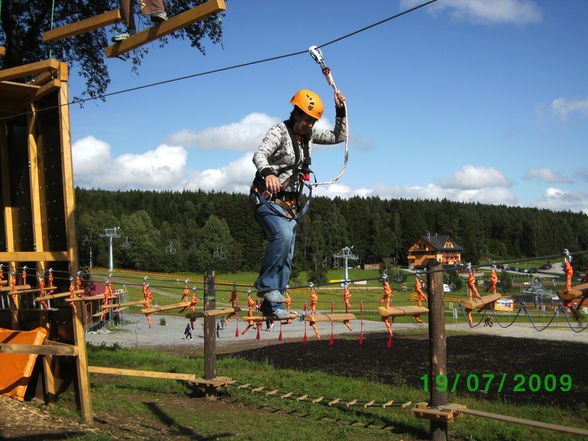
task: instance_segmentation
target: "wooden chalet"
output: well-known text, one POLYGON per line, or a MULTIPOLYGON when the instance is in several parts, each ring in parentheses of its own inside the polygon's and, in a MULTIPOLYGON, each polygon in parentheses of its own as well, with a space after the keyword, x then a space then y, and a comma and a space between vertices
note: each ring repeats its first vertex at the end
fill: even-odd
POLYGON ((419 237, 408 249, 408 265, 414 267, 425 267, 430 259, 435 259, 443 265, 452 265, 461 263, 461 256, 463 248, 447 235, 434 235, 429 234, 419 237))

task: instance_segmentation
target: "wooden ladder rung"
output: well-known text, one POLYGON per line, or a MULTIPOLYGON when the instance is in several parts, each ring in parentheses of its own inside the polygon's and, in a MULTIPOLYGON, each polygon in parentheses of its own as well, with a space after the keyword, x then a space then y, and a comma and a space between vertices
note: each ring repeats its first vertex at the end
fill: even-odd
POLYGON ((428 308, 424 307, 414 306, 404 306, 402 307, 392 307, 388 308, 382 307, 378 308, 379 313, 381 317, 385 317, 408 316, 415 316, 425 314, 429 312, 428 308))
POLYGON ((356 316, 351 313, 327 313, 323 314, 309 315, 305 316, 305 321, 317 322, 334 321, 343 321, 356 320, 356 316))
POLYGON ((460 305, 465 309, 473 310, 473 309, 482 307, 494 302, 502 297, 499 293, 493 294, 480 297, 482 298, 475 298, 471 300, 464 300, 460 301, 460 305))
POLYGON ((43 42, 50 42, 55 41, 87 32, 103 27, 122 21, 122 16, 119 8, 92 17, 47 31, 43 33, 43 42))
POLYGON ((142 309, 141 308, 141 313, 147 314, 149 313, 158 312, 176 309, 181 308, 183 308, 190 305, 190 302, 183 302, 179 303, 167 305, 142 309))

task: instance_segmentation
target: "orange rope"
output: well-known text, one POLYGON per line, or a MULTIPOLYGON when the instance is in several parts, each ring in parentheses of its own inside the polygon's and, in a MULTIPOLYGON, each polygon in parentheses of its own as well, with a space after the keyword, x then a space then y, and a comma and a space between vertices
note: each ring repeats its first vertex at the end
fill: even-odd
MULTIPOLYGON (((144 280, 143 287, 144 302, 143 304, 146 309, 150 308, 152 298, 152 294, 150 290, 146 280, 144 280)), ((148 327, 151 328, 152 324, 151 313, 145 313, 146 318, 148 322, 148 327)))
MULTIPOLYGON (((113 293, 112 284, 112 280, 110 276, 109 276, 107 280, 104 293, 104 297, 102 301, 102 305, 104 306, 108 306, 112 303, 111 298, 113 293)), ((100 320, 104 320, 105 316, 106 313, 109 308, 107 308, 102 310, 100 320)))
POLYGON ((490 282, 488 286, 486 288, 485 292, 487 292, 492 289, 492 294, 497 294, 497 289, 496 289, 498 281, 499 281, 496 270, 494 269, 493 268, 490 274, 490 282))
MULTIPOLYGON (((248 316, 251 317, 253 316, 253 312, 256 305, 256 303, 250 293, 248 296, 248 316)), ((252 320, 248 320, 248 326, 242 331, 241 335, 243 335, 256 323, 252 320)))
POLYGON ((27 268, 25 265, 22 270, 21 276, 22 278, 22 284, 25 285, 26 285, 27 273, 27 268))
POLYGON ((565 260, 564 265, 564 273, 566 277, 566 291, 569 292, 572 290, 572 278, 574 273, 573 268, 571 264, 568 260, 565 260))
MULTIPOLYGON (((233 285, 233 289, 232 289, 230 301, 231 305, 234 309, 238 307, 237 292, 237 287, 235 282, 233 285)), ((236 311, 232 311, 234 312, 229 313, 226 318, 225 320, 225 324, 228 325, 230 318, 236 314, 236 311)))
MULTIPOLYGON (((76 298, 75 293, 75 287, 74 283, 73 278, 70 278, 70 284, 69 289, 70 295, 70 299, 74 299, 76 298)), ((77 314, 77 307, 75 303, 77 302, 71 300, 70 305, 72 307, 74 314, 77 314)))
MULTIPOLYGON (((344 288, 344 293, 343 300, 344 298, 345 310, 348 314, 351 307, 350 301, 351 297, 350 291, 348 286, 346 282, 344 288)), ((350 331, 352 331, 349 320, 344 320, 343 322, 350 331)))
POLYGON ((16 287, 17 283, 17 279, 16 272, 13 271, 11 274, 11 297, 13 301, 14 306, 16 307, 17 303, 16 294, 17 290, 16 287))
POLYGON ((197 294, 197 288, 195 287, 194 286, 193 293, 190 304, 183 308, 180 312, 184 312, 191 308, 192 308, 192 312, 195 312, 196 308, 196 306, 199 300, 197 294))
MULTIPOLYGON (((310 299, 310 303, 311 319, 315 317, 316 311, 316 307, 318 300, 318 295, 315 289, 311 287, 310 299)), ((310 320, 309 324, 313 329, 318 340, 320 340, 320 334, 316 325, 315 321, 310 320)))
MULTIPOLYGON (((44 278, 41 274, 39 277, 40 297, 44 297, 46 295, 45 290, 45 283, 44 278)), ((48 309, 48 306, 47 301, 43 300, 40 301, 41 306, 45 308, 46 309, 48 309)))
MULTIPOLYGON (((47 271, 49 272, 48 281, 49 286, 51 287, 55 286, 53 284, 53 271, 51 268, 47 271)), ((51 289, 48 294, 51 295, 55 292, 53 291, 55 290, 51 289)))
POLYGON ((181 299, 181 301, 187 301, 190 292, 188 284, 188 280, 186 280, 184 284, 183 295, 181 299))
MULTIPOLYGON (((388 309, 392 306, 391 300, 392 294, 392 290, 386 278, 383 285, 384 291, 384 296, 380 299, 379 303, 384 303, 384 307, 388 309)), ((388 332, 391 338, 393 332, 391 323, 389 317, 382 317, 382 320, 385 324, 388 332)))
MULTIPOLYGON (((291 296, 290 296, 288 291, 286 289, 285 294, 285 299, 286 297, 285 303, 286 309, 289 314, 291 311, 291 296)), ((286 324, 290 324, 292 323, 292 319, 290 318, 288 318, 286 322, 286 324)), ((282 321, 280 321, 280 325, 282 325, 282 321)), ((280 329, 280 336, 281 334, 281 327, 280 329)))
MULTIPOLYGON (((428 300, 427 295, 423 292, 422 288, 422 284, 421 280, 417 277, 415 279, 415 289, 417 296, 418 307, 422 307, 422 302, 423 300, 427 301, 428 300)), ((420 315, 415 315, 414 318, 418 323, 424 323, 422 319, 420 319, 420 315)))

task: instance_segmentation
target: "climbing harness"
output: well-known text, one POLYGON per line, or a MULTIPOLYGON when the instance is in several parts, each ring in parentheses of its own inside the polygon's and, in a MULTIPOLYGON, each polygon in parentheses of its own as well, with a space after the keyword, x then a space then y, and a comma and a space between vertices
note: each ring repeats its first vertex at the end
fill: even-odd
MULTIPOLYGON (((326 65, 323 54, 318 46, 310 46, 309 51, 310 55, 319 65, 326 80, 329 85, 333 88, 336 93, 338 90, 336 85, 330 68, 326 65)), ((328 181, 310 183, 309 186, 329 185, 338 181, 345 172, 348 164, 349 140, 349 122, 348 111, 346 103, 343 103, 347 120, 347 132, 345 141, 344 160, 344 164, 336 177, 328 181)))

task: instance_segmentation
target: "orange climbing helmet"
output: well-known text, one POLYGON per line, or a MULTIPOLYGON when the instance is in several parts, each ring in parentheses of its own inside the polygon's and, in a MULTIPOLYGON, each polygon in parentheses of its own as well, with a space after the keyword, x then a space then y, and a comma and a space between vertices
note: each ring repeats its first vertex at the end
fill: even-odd
POLYGON ((309 90, 305 89, 301 89, 294 95, 290 101, 290 103, 295 105, 308 115, 316 119, 320 119, 322 115, 324 110, 324 106, 320 97, 315 93, 309 90))

